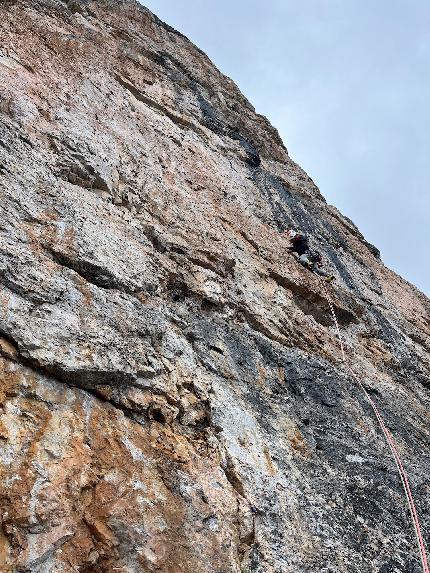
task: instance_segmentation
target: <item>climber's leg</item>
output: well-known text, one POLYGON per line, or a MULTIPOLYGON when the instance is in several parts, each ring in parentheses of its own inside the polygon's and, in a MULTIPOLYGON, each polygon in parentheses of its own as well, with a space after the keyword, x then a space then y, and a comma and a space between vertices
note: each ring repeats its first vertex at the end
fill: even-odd
POLYGON ((308 254, 301 254, 298 260, 300 264, 311 270, 313 266, 307 255, 308 254))

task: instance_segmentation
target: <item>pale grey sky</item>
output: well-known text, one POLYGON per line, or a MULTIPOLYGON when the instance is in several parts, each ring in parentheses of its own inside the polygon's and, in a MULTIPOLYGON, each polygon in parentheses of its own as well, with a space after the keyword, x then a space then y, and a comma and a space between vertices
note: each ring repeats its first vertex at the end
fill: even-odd
POLYGON ((384 263, 430 295, 430 175, 430 1, 423 0, 142 0, 144 4, 160 18, 184 34, 207 54, 221 71, 232 78, 259 113, 265 114, 280 133, 292 158, 300 164, 314 180, 327 200, 355 222, 367 239, 380 249, 384 263))

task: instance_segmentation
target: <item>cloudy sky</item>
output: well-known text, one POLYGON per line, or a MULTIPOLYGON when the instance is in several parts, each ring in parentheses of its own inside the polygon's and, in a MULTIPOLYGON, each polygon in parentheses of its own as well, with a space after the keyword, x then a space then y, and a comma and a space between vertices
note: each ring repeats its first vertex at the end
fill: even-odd
POLYGON ((317 183, 326 199, 354 221, 368 240, 378 247, 386 264, 430 296, 430 1, 424 0, 143 0, 143 4, 205 51, 219 69, 234 80, 259 113, 266 115, 279 131, 293 159, 299 163, 317 183))

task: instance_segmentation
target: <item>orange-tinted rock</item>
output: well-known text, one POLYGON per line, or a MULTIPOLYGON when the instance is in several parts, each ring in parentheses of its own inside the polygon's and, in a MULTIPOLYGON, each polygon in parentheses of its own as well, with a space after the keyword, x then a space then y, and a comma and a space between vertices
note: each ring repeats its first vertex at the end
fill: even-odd
POLYGON ((326 267, 337 279, 329 289, 350 363, 382 410, 408 468, 424 532, 429 532, 429 300, 386 267, 355 226, 324 200, 310 178, 290 159, 275 129, 253 109, 230 79, 222 75, 198 48, 132 0, 17 1, 0 3, 0 190, 2 214, 0 229, 0 569, 6 573, 251 573, 417 571, 417 552, 396 469, 366 401, 341 361, 340 351, 325 292, 316 276, 299 265, 280 232, 290 226, 304 231, 323 254, 326 267))

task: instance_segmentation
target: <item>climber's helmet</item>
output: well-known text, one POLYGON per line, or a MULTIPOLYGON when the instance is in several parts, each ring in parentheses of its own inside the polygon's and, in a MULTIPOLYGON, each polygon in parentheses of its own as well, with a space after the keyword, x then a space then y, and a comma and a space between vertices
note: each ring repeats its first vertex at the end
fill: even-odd
POLYGON ((297 234, 297 232, 292 229, 288 229, 285 233, 289 239, 293 239, 297 234))

